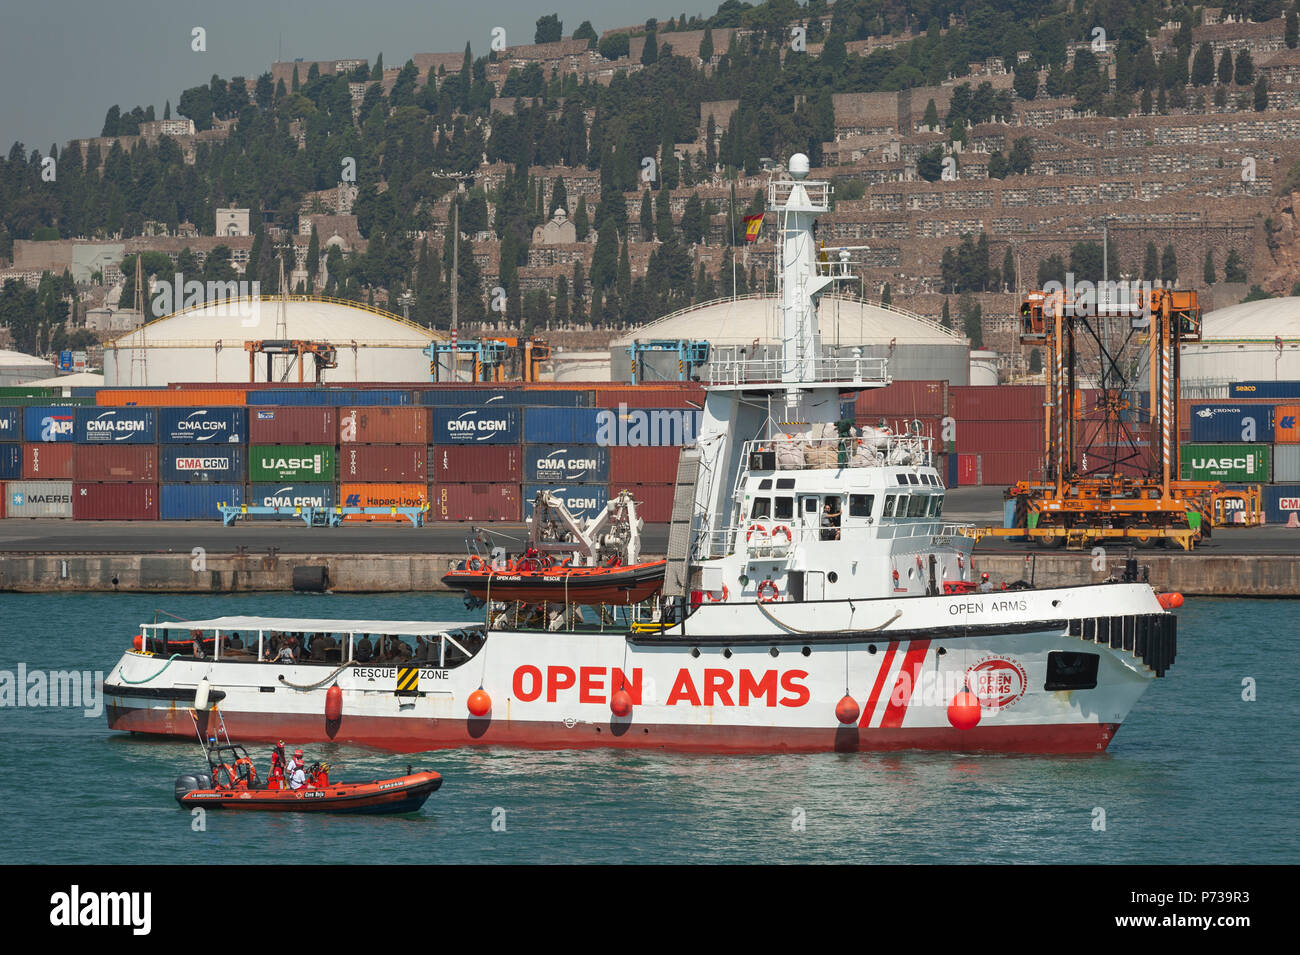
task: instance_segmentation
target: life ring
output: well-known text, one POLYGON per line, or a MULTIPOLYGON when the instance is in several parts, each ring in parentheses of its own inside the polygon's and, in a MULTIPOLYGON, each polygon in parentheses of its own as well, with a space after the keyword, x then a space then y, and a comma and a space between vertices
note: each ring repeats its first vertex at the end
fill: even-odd
POLYGON ((729 598, 729 590, 724 583, 721 590, 721 597, 714 596, 715 591, 703 591, 703 597, 710 602, 726 602, 729 598))
POLYGON ((236 772, 240 772, 239 781, 249 788, 256 788, 257 774, 255 766, 249 757, 239 757, 234 764, 234 768, 236 772), (242 773, 240 767, 247 767, 246 773, 242 773))
POLYGON ((468 571, 475 572, 480 571, 484 568, 485 564, 481 557, 473 556, 466 561, 465 569, 468 571))
POLYGON ((746 534, 746 542, 750 543, 756 533, 763 537, 771 537, 767 527, 760 522, 754 522, 749 525, 746 534))
POLYGON ((776 584, 770 579, 764 579, 758 586, 757 595, 760 602, 771 602, 779 599, 779 591, 776 584))
POLYGON ((772 529, 771 536, 773 539, 779 534, 783 533, 787 539, 787 544, 791 544, 793 540, 793 536, 790 527, 786 525, 778 525, 772 529))

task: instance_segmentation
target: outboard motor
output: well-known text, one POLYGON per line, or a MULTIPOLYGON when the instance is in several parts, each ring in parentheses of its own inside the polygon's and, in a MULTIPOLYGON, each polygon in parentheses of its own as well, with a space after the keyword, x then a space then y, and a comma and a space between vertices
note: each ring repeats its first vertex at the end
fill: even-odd
POLYGON ((205 772, 183 774, 177 777, 174 784, 174 795, 179 803, 186 794, 196 790, 212 789, 212 779, 210 774, 205 772))

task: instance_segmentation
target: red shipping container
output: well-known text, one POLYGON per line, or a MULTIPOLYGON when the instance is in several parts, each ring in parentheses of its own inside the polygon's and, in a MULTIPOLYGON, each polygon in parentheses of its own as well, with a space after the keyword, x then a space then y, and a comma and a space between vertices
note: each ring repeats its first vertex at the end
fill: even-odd
POLYGON ((704 401, 704 391, 702 386, 692 384, 679 387, 669 387, 658 385, 651 387, 603 388, 595 391, 595 407, 605 409, 617 409, 621 403, 628 408, 672 408, 703 407, 704 401))
POLYGON ((73 488, 73 519, 78 520, 158 520, 158 498, 157 485, 152 483, 74 483, 73 488))
POLYGON ((158 465, 157 447, 152 445, 123 445, 84 445, 79 447, 76 455, 74 480, 86 482, 156 482, 158 465))
POLYGON ((294 445, 321 444, 333 446, 337 443, 336 414, 334 407, 306 406, 254 406, 249 408, 249 444, 289 444, 294 445))
POLYGON ((74 480, 77 453, 80 446, 74 444, 57 442, 49 443, 29 443, 23 446, 23 473, 25 479, 56 480, 74 480))
POLYGON ((996 386, 954 386, 950 392, 949 413, 959 421, 984 420, 1042 420, 1045 391, 1043 385, 1000 385, 996 386))
POLYGON ((680 448, 675 446, 632 447, 616 446, 610 448, 610 480, 612 485, 625 486, 641 484, 675 484, 680 448))
POLYGON ((993 451, 980 453, 982 483, 986 486, 1007 486, 1026 480, 1041 480, 1043 476, 1043 454, 1036 452, 1012 451, 993 451))
MULTIPOLYGON (((410 507, 428 503, 428 485, 412 483, 340 483, 338 501, 342 507, 410 507)), ((351 522, 382 521, 400 521, 409 523, 408 517, 398 514, 359 514, 345 516, 343 520, 351 522)))
POLYGON ((428 450, 424 444, 416 445, 345 445, 339 449, 339 481, 375 483, 393 483, 426 482, 428 450))
POLYGON ((962 487, 978 485, 982 483, 981 479, 979 455, 970 453, 958 454, 958 485, 962 487))
POLYGON ((885 415, 942 416, 948 411, 948 382, 944 380, 917 380, 913 381, 896 381, 882 388, 867 389, 858 393, 855 404, 855 412, 858 417, 885 415))
POLYGON ((965 453, 979 453, 989 451, 1036 451, 1041 453, 1044 442, 1044 424, 1040 421, 970 420, 962 420, 955 423, 957 451, 965 453))
POLYGON ((342 406, 337 409, 338 419, 338 444, 428 444, 430 431, 430 409, 420 406, 394 406, 352 407, 342 406))
POLYGON ((444 522, 469 521, 493 521, 520 522, 522 518, 521 491, 518 485, 503 483, 455 483, 433 485, 430 489, 431 507, 428 516, 430 520, 444 522))
POLYGON ((449 445, 445 446, 433 446, 428 449, 428 471, 434 482, 454 484, 475 482, 489 479, 504 484, 520 484, 522 480, 522 455, 520 446, 508 445, 492 445, 470 446, 449 445))
MULTIPOLYGON (((675 485, 641 485, 630 488, 637 506, 637 514, 646 524, 667 524, 671 522, 675 485)), ((614 498, 620 490, 625 489, 620 485, 610 485, 610 500, 614 498)))

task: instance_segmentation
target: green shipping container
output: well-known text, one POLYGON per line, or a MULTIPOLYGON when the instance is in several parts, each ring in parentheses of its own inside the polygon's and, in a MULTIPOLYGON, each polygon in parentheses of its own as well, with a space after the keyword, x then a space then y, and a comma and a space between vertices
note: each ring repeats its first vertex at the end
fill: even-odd
POLYGON ((1240 444, 1207 444, 1197 443, 1181 445, 1181 476, 1184 480, 1207 481, 1218 481, 1230 483, 1268 483, 1271 478, 1271 447, 1263 444, 1244 445, 1240 444))
POLYGON ((286 445, 255 445, 250 449, 248 478, 251 483, 292 481, 301 482, 334 482, 336 475, 336 451, 332 446, 309 445, 298 446, 286 445))

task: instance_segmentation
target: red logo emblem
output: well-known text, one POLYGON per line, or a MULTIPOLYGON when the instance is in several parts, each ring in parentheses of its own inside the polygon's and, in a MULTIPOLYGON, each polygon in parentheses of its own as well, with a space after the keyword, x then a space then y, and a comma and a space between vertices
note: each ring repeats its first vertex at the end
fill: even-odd
POLYGON ((1027 689, 1028 684, 1026 672, 1018 661, 1003 657, 986 657, 967 670, 967 678, 970 689, 979 699, 982 707, 992 709, 1011 706, 1023 696, 1027 689))

